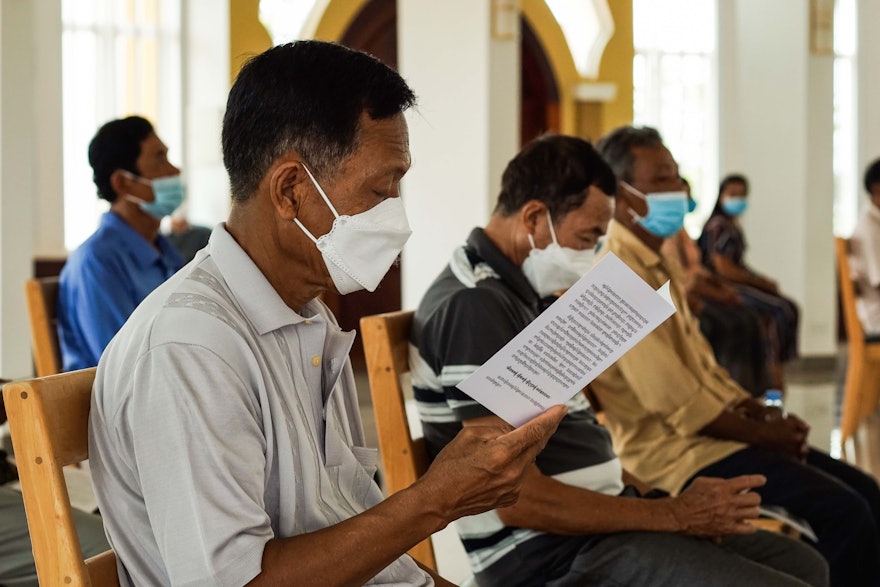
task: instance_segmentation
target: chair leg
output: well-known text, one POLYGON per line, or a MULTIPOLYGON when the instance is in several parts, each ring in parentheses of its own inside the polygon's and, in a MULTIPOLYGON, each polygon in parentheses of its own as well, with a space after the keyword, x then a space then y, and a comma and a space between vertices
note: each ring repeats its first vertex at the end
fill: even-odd
POLYGON ((856 450, 854 438, 853 436, 849 436, 846 440, 841 440, 840 445, 842 460, 854 465, 856 461, 856 450))
POLYGON ((863 373, 864 369, 860 359, 850 356, 847 371, 843 397, 843 403, 840 427, 841 435, 841 442, 844 446, 850 438, 854 435, 859 424, 859 416, 861 412, 860 397, 862 390, 863 373))

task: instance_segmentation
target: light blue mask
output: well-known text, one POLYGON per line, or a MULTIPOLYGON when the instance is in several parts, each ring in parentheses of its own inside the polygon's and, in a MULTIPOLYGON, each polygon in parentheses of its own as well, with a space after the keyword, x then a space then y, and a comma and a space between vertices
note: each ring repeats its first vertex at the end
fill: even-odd
POLYGON ((148 202, 130 195, 129 198, 137 202, 143 211, 160 220, 165 217, 171 215, 183 202, 185 198, 185 188, 180 175, 169 176, 157 178, 151 180, 126 172, 128 176, 137 181, 151 186, 154 197, 154 201, 148 202))
POLYGON ((722 210, 728 215, 734 217, 740 216, 748 208, 748 200, 744 197, 730 197, 722 201, 722 210))
POLYGON ((645 200, 649 211, 645 217, 641 217, 631 210, 631 214, 642 227, 651 234, 663 238, 667 238, 673 235, 683 227, 684 218, 688 211, 688 197, 684 191, 664 192, 651 193, 647 195, 622 180, 621 183, 627 190, 645 200))
POLYGON ((688 213, 690 213, 694 212, 697 207, 697 203, 694 199, 688 198, 688 213))

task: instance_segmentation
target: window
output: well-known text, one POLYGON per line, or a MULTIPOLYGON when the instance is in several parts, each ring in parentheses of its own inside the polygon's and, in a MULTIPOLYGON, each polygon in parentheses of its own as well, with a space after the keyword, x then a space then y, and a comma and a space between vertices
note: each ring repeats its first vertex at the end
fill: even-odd
POLYGON ((686 218, 686 228, 694 237, 698 234, 715 201, 718 178, 717 159, 717 138, 716 11, 715 0, 633 0, 635 58, 633 66, 634 86, 634 121, 636 125, 647 125, 657 128, 679 165, 680 173, 690 182, 692 194, 698 204, 697 211, 686 218))
POLYGON ((850 236, 857 222, 860 199, 864 198, 860 178, 861 172, 858 168, 857 145, 858 135, 856 123, 857 112, 856 71, 857 26, 856 19, 856 0, 836 0, 834 11, 834 37, 833 140, 834 211, 833 218, 835 235, 850 236))
POLYGON ((88 143, 100 125, 112 119, 134 114, 142 115, 151 121, 169 148, 172 161, 182 163, 182 139, 181 11, 180 0, 62 0, 63 52, 63 118, 65 246, 72 251, 95 230, 101 213, 107 209, 107 202, 97 199, 87 155, 88 143))

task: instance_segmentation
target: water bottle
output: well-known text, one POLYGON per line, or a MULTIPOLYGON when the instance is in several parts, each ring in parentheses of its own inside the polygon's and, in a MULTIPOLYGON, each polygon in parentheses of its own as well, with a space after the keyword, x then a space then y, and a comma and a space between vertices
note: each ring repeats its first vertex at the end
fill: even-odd
POLYGON ((783 409, 782 392, 777 389, 768 389, 764 395, 764 402, 767 407, 775 407, 781 410, 783 409))

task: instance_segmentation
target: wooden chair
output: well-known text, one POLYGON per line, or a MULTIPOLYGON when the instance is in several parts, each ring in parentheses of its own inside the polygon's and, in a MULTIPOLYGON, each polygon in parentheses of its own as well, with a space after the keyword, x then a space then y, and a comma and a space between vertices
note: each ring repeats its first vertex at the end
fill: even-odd
MULTIPOLYGON (((848 239, 835 238, 835 249, 844 322, 848 345, 848 359, 841 420, 841 448, 845 457, 862 461, 866 465, 868 460, 858 458, 854 437, 862 424, 873 415, 880 399, 880 336, 866 337, 863 327, 857 312, 856 301, 858 296, 852 276, 849 262, 850 244, 848 239), (852 450, 847 451, 848 444, 852 450)), ((877 453, 876 449, 867 451, 877 453)))
MULTIPOLYGON (((390 495, 411 485, 427 470, 430 462, 423 437, 412 438, 406 411, 401 377, 409 372, 409 336, 413 315, 413 311, 399 311, 363 317, 360 322, 380 450, 382 455, 386 493, 390 495)), ((430 537, 413 547, 408 553, 424 565, 436 571, 436 559, 430 537)))
POLYGON ((92 387, 97 369, 93 368, 8 384, 2 388, 18 469, 39 584, 50 586, 119 587, 115 554, 110 550, 84 561, 81 547, 74 524, 69 497, 62 469, 66 465, 80 462, 88 458, 88 420, 92 387))
POLYGON ((25 284, 25 290, 27 306, 30 321, 32 346, 37 378, 60 373, 62 369, 62 362, 57 327, 57 316, 56 305, 58 296, 59 282, 58 277, 46 277, 35 279, 29 279, 25 284))

